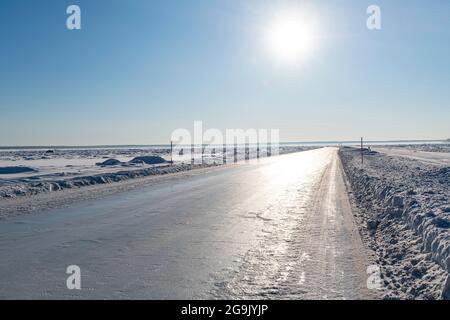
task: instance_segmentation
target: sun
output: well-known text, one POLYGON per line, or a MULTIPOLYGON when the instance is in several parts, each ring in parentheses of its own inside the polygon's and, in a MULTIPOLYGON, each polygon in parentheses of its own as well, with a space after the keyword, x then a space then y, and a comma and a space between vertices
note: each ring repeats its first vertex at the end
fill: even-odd
POLYGON ((280 63, 293 64, 297 64, 303 61, 312 55, 317 45, 317 28, 313 20, 300 12, 285 12, 276 16, 271 23, 269 23, 264 36, 266 47, 273 57, 280 63))

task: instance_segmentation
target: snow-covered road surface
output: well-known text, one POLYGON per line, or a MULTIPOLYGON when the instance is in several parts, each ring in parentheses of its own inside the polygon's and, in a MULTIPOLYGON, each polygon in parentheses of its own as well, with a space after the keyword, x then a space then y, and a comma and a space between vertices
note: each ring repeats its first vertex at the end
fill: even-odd
POLYGON ((375 295, 366 289, 366 267, 370 265, 353 219, 339 159, 335 147, 315 150, 258 160, 176 180, 169 180, 145 187, 78 204, 69 208, 54 210, 34 215, 11 218, 0 221, 0 298, 107 298, 178 299, 215 298, 330 299, 369 298, 375 295), (81 290, 68 290, 66 286, 66 269, 70 264, 81 267, 81 290))

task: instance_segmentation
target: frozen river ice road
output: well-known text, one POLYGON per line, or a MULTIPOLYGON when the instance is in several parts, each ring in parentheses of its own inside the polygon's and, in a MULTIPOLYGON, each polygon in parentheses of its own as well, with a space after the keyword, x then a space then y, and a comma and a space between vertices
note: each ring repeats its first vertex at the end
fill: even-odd
POLYGON ((32 215, 9 218, 0 221, 0 298, 85 299, 177 299, 225 298, 310 299, 362 299, 374 297, 366 287, 368 259, 353 218, 342 170, 336 147, 314 150, 251 161, 176 180, 170 180, 94 200, 84 201, 65 209, 57 209, 32 215), (81 290, 69 290, 66 285, 66 267, 77 264, 81 270, 81 290))

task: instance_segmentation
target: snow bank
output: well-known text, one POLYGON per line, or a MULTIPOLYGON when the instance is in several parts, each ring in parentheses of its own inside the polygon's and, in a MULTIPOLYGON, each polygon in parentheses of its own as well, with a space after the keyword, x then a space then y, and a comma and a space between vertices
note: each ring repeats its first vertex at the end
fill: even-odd
POLYGON ((158 164, 165 163, 166 161, 166 160, 159 156, 138 156, 140 157, 136 157, 130 161, 128 162, 133 163, 143 163, 152 165, 154 164, 158 164))
POLYGON ((122 162, 116 159, 109 159, 102 162, 98 163, 95 164, 98 166, 112 166, 121 165, 122 163, 122 162))
MULTIPOLYGON (((387 156, 382 154, 365 152, 364 157, 364 164, 360 164, 360 150, 349 148, 341 148, 340 155, 359 207, 363 213, 363 218, 372 237, 376 239, 377 252, 388 257, 393 264, 400 265, 407 267, 411 264, 409 270, 415 278, 424 279, 416 289, 419 291, 433 281, 440 281, 441 288, 444 280, 435 273, 435 279, 426 279, 428 267, 433 268, 424 261, 417 260, 418 253, 411 256, 407 264, 402 261, 407 260, 408 246, 412 246, 417 242, 413 234, 408 233, 408 229, 412 230, 418 237, 421 251, 426 253, 448 273, 450 272, 450 210, 449 197, 450 171, 449 167, 426 164, 416 160, 387 156)), ((441 292, 443 297, 450 298, 449 286, 441 292)), ((415 297, 419 292, 411 292, 409 297, 415 297)))
POLYGON ((143 169, 125 170, 115 172, 86 176, 82 176, 70 178, 51 179, 47 180, 34 182, 31 180, 25 180, 20 183, 11 183, 0 187, 0 198, 13 198, 19 196, 23 196, 74 188, 99 184, 103 184, 122 181, 131 179, 157 175, 162 175, 179 172, 213 165, 182 165, 170 166, 166 166, 148 167, 143 169))
POLYGON ((12 166, 10 167, 0 167, 0 174, 14 174, 21 173, 36 172, 36 170, 29 167, 17 166, 12 166))

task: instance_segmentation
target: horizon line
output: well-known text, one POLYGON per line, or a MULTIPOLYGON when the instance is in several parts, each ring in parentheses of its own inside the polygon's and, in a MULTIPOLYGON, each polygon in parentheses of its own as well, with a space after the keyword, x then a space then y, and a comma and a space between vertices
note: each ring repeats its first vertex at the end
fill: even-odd
MULTIPOLYGON (((166 144, 104 144, 82 145, 10 145, 0 146, 0 149, 9 149, 18 148, 22 149, 31 148, 56 148, 54 149, 63 148, 91 148, 122 147, 155 147, 170 146, 170 143, 166 144)), ((449 139, 407 139, 393 140, 367 140, 362 142, 369 143, 390 143, 397 142, 401 143, 414 142, 448 142, 449 139)), ((360 143, 360 140, 331 140, 327 141, 291 141, 279 142, 279 144, 324 144, 331 143, 329 144, 352 143, 360 143)))

